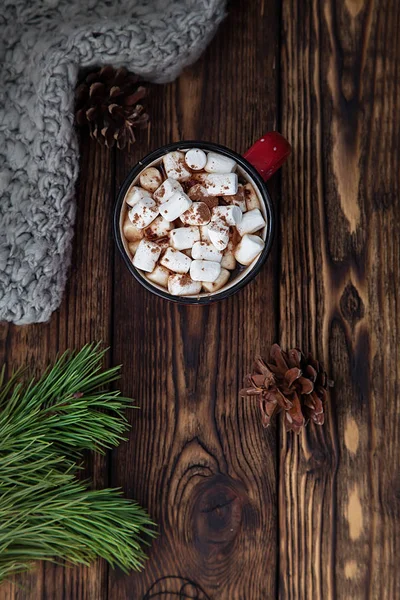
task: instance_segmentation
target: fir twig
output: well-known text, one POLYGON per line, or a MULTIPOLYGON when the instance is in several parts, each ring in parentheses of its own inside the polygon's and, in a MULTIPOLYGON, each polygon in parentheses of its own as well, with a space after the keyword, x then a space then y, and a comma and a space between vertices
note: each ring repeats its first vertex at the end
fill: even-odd
POLYGON ((101 452, 119 443, 128 427, 124 414, 125 407, 131 406, 131 400, 105 388, 119 376, 119 366, 103 371, 102 364, 104 353, 98 346, 87 345, 79 353, 66 353, 39 379, 24 383, 21 370, 4 383, 4 368, 0 374, 0 582, 7 577, 30 568, 34 560, 64 560, 74 563, 88 564, 98 557, 104 558, 113 566, 118 566, 124 570, 139 569, 143 566, 145 555, 141 545, 155 535, 153 524, 145 511, 134 502, 123 498, 118 489, 90 490, 88 484, 76 479, 77 461, 85 449, 101 452))

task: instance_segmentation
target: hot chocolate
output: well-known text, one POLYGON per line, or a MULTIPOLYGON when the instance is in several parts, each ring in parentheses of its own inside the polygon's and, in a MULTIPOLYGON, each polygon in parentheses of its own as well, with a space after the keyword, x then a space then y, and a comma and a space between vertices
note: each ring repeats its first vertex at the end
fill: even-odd
POLYGON ((153 284, 167 290, 171 294, 177 296, 196 296, 215 293, 239 278, 245 269, 253 266, 264 247, 263 233, 266 225, 265 216, 259 197, 251 182, 238 170, 235 160, 221 154, 193 148, 186 152, 181 151, 168 152, 158 163, 144 169, 125 195, 122 230, 133 265, 153 284))

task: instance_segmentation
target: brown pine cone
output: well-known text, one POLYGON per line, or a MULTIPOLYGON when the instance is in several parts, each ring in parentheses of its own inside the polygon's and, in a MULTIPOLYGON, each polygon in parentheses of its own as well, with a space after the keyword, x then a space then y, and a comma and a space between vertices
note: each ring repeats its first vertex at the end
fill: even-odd
POLYGON ((124 68, 115 69, 111 66, 105 66, 99 70, 89 74, 76 90, 76 121, 79 126, 89 126, 90 135, 100 143, 110 148, 116 145, 121 149, 127 146, 128 150, 135 141, 134 131, 135 127, 141 128, 146 127, 149 119, 142 105, 137 103, 147 94, 147 90, 139 84, 139 77, 130 73, 124 68))
POLYGON ((255 362, 253 368, 253 373, 246 375, 244 382, 245 388, 240 391, 240 396, 254 396, 258 397, 263 426, 268 427, 273 416, 282 410, 288 411, 292 406, 292 403, 281 393, 276 384, 276 380, 274 376, 262 359, 258 357, 255 362))
POLYGON ((333 385, 328 379, 322 365, 309 354, 306 358, 299 349, 292 349, 287 353, 282 350, 279 345, 274 344, 271 349, 269 363, 264 363, 261 358, 257 358, 252 374, 245 377, 245 383, 246 387, 239 393, 243 396, 253 396, 258 397, 262 416, 263 427, 267 427, 270 423, 272 416, 280 412, 284 411, 285 426, 287 431, 292 430, 298 433, 311 420, 321 426, 324 422, 324 411, 323 407, 327 397, 327 387, 333 385))

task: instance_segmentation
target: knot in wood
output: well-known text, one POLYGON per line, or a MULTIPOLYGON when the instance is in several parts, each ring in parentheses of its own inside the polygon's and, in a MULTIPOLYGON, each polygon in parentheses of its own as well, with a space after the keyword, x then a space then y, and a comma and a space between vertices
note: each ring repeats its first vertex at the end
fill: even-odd
POLYGON ((361 319, 364 317, 365 312, 364 305, 359 295, 357 290, 353 284, 349 283, 346 287, 342 295, 340 302, 340 308, 343 315, 346 320, 353 326, 361 319))
POLYGON ((193 521, 195 529, 195 536, 197 543, 203 547, 218 545, 218 547, 230 545, 236 537, 241 528, 243 507, 247 501, 245 493, 241 488, 240 484, 227 476, 217 475, 207 479, 199 488, 198 496, 193 508, 193 521))

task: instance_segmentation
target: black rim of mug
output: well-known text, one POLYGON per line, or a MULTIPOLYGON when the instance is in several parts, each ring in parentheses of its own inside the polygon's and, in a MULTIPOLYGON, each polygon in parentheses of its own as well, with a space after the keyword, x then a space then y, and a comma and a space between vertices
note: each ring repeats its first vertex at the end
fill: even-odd
POLYGON ((265 183, 254 167, 240 155, 226 147, 215 143, 195 141, 188 141, 171 143, 161 147, 147 155, 134 166, 128 174, 118 193, 114 210, 113 230, 116 244, 129 271, 142 286, 152 293, 164 299, 181 304, 189 304, 204 305, 216 302, 229 297, 236 293, 256 277, 270 253, 274 236, 275 222, 273 207, 271 199, 265 183), (234 159, 252 178, 258 187, 263 199, 267 216, 267 228, 264 248, 256 264, 243 278, 229 288, 206 296, 199 297, 193 296, 189 297, 172 295, 155 287, 133 266, 132 262, 125 249, 122 238, 120 224, 120 215, 126 193, 134 180, 145 167, 169 152, 179 150, 185 150, 189 148, 198 148, 208 151, 214 151, 234 159))

